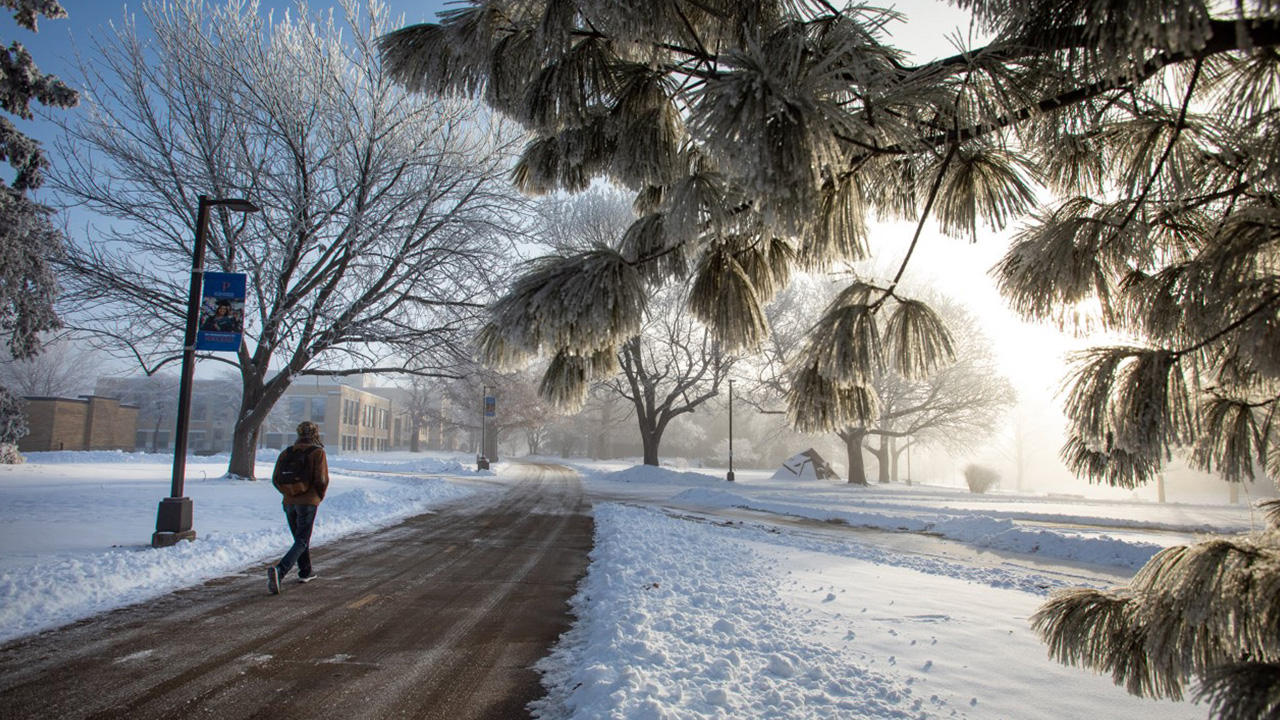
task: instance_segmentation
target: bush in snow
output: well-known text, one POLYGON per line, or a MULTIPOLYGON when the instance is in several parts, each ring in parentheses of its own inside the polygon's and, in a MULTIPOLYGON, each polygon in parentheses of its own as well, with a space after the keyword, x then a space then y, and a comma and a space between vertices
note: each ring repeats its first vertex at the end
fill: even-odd
POLYGON ((964 469, 965 480, 971 492, 981 494, 994 487, 998 484, 1000 478, 998 472, 988 467, 974 464, 970 464, 964 469))

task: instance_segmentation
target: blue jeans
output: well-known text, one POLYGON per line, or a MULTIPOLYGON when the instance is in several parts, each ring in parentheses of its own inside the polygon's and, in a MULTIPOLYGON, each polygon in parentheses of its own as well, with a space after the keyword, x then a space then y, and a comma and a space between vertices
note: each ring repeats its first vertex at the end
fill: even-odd
POLYGON ((294 543, 277 565, 279 577, 283 579, 296 563, 301 577, 311 576, 312 572, 309 544, 316 516, 317 506, 304 504, 284 504, 283 507, 289 527, 294 539, 294 543))

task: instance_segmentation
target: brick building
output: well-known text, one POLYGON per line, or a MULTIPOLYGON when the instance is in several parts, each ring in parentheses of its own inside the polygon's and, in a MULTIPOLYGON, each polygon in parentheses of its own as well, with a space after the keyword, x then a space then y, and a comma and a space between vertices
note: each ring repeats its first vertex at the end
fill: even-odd
POLYGON ((43 397, 24 397, 28 419, 29 434, 18 442, 19 452, 63 450, 134 450, 139 409, 135 406, 123 404, 116 398, 88 395, 75 398, 43 397))

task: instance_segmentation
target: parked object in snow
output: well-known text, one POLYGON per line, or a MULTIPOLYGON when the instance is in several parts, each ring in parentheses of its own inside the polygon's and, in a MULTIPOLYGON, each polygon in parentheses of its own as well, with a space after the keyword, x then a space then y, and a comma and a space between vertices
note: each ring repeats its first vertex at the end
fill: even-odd
POLYGON ((810 448, 787 459, 771 478, 776 479, 821 480, 831 479, 840 480, 840 476, 834 470, 816 450, 810 448))

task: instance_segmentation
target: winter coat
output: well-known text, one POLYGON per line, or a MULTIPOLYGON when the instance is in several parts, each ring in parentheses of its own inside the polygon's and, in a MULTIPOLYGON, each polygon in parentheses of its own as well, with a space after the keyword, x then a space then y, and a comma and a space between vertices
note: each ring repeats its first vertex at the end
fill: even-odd
MULTIPOLYGON (((306 492, 296 495, 282 497, 285 505, 311 505, 318 506, 324 498, 329 484, 329 476, 327 462, 327 457, 322 445, 303 440, 299 440, 290 448, 297 452, 307 452, 304 467, 310 481, 310 487, 306 492)), ((286 451, 282 451, 276 462, 273 472, 273 482, 278 479, 278 473, 286 451)))

